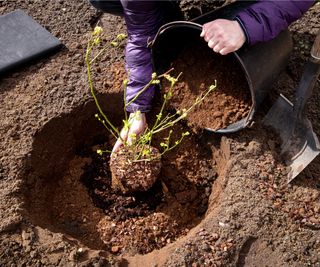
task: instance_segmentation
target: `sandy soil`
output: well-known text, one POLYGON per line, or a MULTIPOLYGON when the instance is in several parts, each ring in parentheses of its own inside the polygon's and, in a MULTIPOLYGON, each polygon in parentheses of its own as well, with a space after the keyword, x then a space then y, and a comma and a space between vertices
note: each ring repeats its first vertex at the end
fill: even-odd
MULTIPOLYGON (((316 158, 291 185, 286 184, 287 171, 279 155, 280 143, 276 135, 259 123, 270 102, 266 101, 263 108, 256 116, 256 122, 252 127, 237 133, 224 136, 205 133, 193 135, 163 160, 162 178, 166 186, 160 185, 151 205, 142 196, 137 206, 141 213, 129 206, 137 200, 124 199, 120 202, 105 203, 101 197, 105 179, 110 178, 108 171, 104 174, 98 173, 92 168, 100 162, 100 170, 108 161, 97 157, 93 152, 99 146, 110 145, 113 141, 94 118, 96 111, 87 87, 83 57, 88 36, 99 15, 86 1, 56 1, 10 0, 0 2, 0 15, 19 8, 24 10, 61 40, 65 46, 58 54, 36 62, 0 79, 0 159, 0 266, 235 266, 320 266, 320 157, 316 158), (116 216, 124 206, 124 217, 116 216)), ((290 28, 294 42, 294 50, 288 66, 273 88, 272 99, 278 91, 291 97, 302 73, 304 63, 307 58, 315 35, 320 27, 320 5, 317 4, 290 28)), ((123 76, 123 51, 121 46, 120 50, 111 50, 106 53, 97 67, 95 81, 100 100, 111 119, 117 121, 121 116, 120 104, 122 100, 121 82, 116 78, 123 76)), ((308 115, 318 136, 320 135, 320 82, 318 81, 308 105, 308 115)), ((107 33, 105 41, 109 41, 117 34, 125 31, 123 19, 111 16, 103 16, 102 23, 107 33)), ((180 124, 181 129, 185 130, 188 125, 180 124)))

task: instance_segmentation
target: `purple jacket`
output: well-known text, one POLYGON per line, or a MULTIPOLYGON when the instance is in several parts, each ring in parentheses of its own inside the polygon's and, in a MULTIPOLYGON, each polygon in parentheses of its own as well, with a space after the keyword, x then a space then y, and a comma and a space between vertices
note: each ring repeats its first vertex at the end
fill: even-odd
MULTIPOLYGON (((126 0, 121 0, 123 7, 125 20, 128 31, 128 42, 126 48, 126 69, 129 75, 129 82, 127 88, 126 102, 128 102, 150 81, 153 69, 150 50, 147 46, 147 41, 153 39, 158 29, 163 23, 163 11, 160 7, 162 1, 148 1, 126 0)), ((253 45, 259 42, 269 41, 275 37, 291 23, 302 16, 314 2, 313 0, 305 1, 281 1, 277 0, 273 1, 267 1, 261 0, 237 14, 236 19, 240 24, 246 35, 248 45, 253 45)), ((151 108, 151 104, 155 91, 155 87, 151 86, 130 105, 126 108, 129 113, 138 110, 142 112, 148 112, 151 108)))

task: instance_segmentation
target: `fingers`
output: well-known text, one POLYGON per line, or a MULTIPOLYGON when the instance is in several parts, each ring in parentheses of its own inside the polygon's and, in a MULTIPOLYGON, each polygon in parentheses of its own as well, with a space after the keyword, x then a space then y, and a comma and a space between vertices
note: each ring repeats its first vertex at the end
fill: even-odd
POLYGON ((122 140, 120 139, 118 139, 115 144, 112 150, 111 154, 112 154, 120 149, 123 144, 122 140))
POLYGON ((233 52, 239 49, 245 42, 246 38, 244 33, 242 29, 237 21, 233 21, 222 19, 218 19, 211 22, 204 24, 200 36, 204 38, 208 45, 214 52, 219 53, 223 55, 233 52))
POLYGON ((238 49, 234 49, 231 47, 225 47, 220 50, 219 51, 220 54, 222 55, 226 55, 237 50, 238 49))
POLYGON ((214 39, 214 31, 208 30, 203 29, 200 35, 202 37, 203 37, 206 42, 209 42, 209 40, 214 39))
POLYGON ((139 138, 143 133, 147 127, 146 121, 144 120, 140 120, 136 122, 135 122, 130 129, 128 135, 127 140, 127 144, 130 145, 134 144, 139 138))
POLYGON ((121 129, 120 137, 116 142, 113 148, 112 153, 113 153, 120 149, 124 144, 129 145, 129 146, 134 144, 147 127, 146 119, 145 114, 139 113, 130 115, 129 122, 129 127, 121 129))
POLYGON ((124 127, 121 131, 120 136, 120 138, 118 138, 112 150, 112 154, 113 153, 117 151, 123 146, 124 142, 127 142, 128 134, 128 129, 124 129, 124 127))
MULTIPOLYGON (((217 40, 212 39, 208 41, 208 46, 212 49, 213 49, 218 46, 218 40, 217 40)), ((217 52, 216 50, 215 52, 217 52)))

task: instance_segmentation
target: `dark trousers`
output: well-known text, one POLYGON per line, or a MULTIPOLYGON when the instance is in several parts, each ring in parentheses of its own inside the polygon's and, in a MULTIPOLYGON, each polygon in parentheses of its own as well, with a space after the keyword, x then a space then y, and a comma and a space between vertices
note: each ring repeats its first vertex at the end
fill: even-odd
POLYGON ((92 5, 96 8, 106 13, 109 13, 114 15, 123 16, 123 8, 121 3, 120 0, 89 0, 92 5))
MULTIPOLYGON (((89 0, 92 5, 96 8, 106 13, 108 13, 119 16, 123 16, 123 8, 120 0, 89 0)), ((165 1, 162 1, 162 6, 165 12, 164 11, 165 21, 167 22, 177 20, 182 20, 183 16, 178 4, 178 0, 169 0, 165 1)))

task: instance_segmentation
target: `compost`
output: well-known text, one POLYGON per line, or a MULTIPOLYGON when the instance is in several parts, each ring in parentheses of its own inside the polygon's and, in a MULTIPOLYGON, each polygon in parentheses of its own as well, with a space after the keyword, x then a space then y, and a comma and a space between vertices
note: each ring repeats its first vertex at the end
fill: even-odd
MULTIPOLYGON (((160 176, 154 186, 147 192, 132 196, 115 195, 109 188, 111 179, 108 156, 98 156, 96 149, 110 149, 115 142, 93 116, 97 111, 88 90, 83 57, 90 33, 98 21, 105 30, 104 42, 111 41, 117 34, 125 32, 124 19, 95 11, 86 1, 50 1, 19 0, 15 1, 0 1, 0 15, 19 8, 24 10, 59 39, 66 46, 57 54, 24 67, 0 79, 0 200, 0 266, 232 266, 318 266, 320 262, 320 205, 320 157, 316 158, 290 185, 285 184, 287 171, 279 154, 280 143, 277 136, 259 124, 263 111, 255 119, 256 123, 250 128, 237 133, 222 136, 206 133, 193 133, 178 147, 163 158, 160 176)), ((294 50, 287 68, 270 91, 283 93, 290 98, 298 83, 316 33, 320 27, 320 7, 318 3, 290 28, 294 42, 294 50)), ((112 121, 120 123, 123 116, 122 112, 124 67, 123 46, 118 49, 108 49, 95 68, 94 80, 99 100, 112 121)), ((318 81, 308 105, 308 115, 316 133, 320 135, 320 90, 318 81)), ((183 122, 174 130, 175 138, 192 127, 189 123, 183 122)), ((155 148, 168 133, 164 133, 153 141, 155 148)), ((217 79, 218 88, 224 83, 227 77, 217 79)), ((154 114, 149 114, 148 123, 152 121, 154 114)), ((266 109, 270 103, 265 101, 266 109)))
POLYGON ((178 82, 173 91, 173 97, 170 103, 175 108, 181 110, 192 106, 198 96, 204 93, 212 84, 217 84, 217 88, 198 106, 194 109, 188 117, 188 122, 192 125, 198 128, 209 128, 215 130, 224 128, 246 117, 251 109, 252 105, 251 95, 248 84, 243 71, 238 63, 233 56, 222 56, 210 50, 205 42, 199 41, 183 49, 171 66, 174 70, 175 75, 182 74, 178 82))

